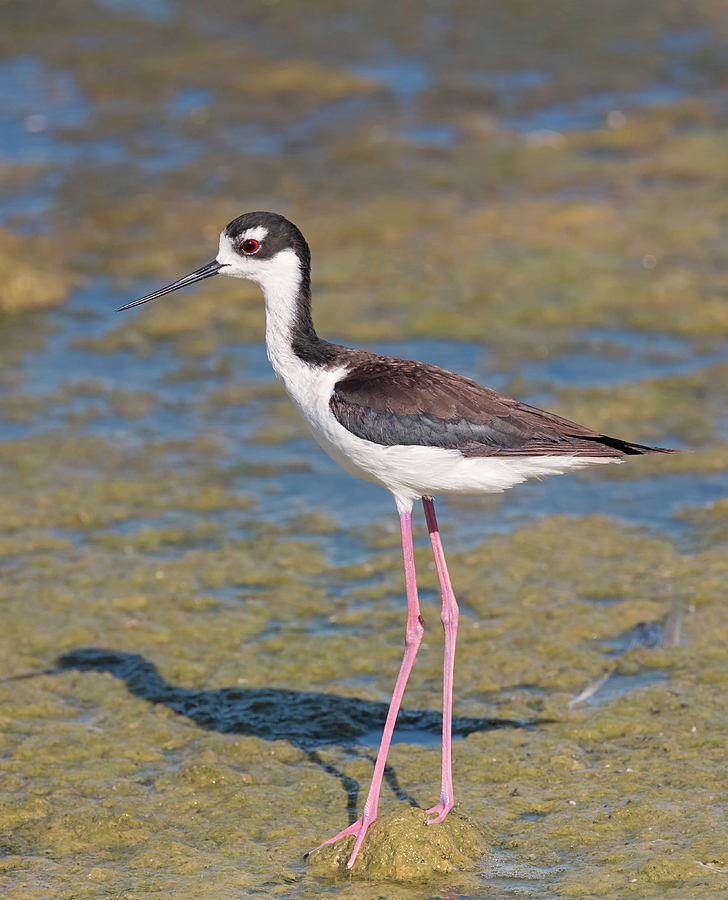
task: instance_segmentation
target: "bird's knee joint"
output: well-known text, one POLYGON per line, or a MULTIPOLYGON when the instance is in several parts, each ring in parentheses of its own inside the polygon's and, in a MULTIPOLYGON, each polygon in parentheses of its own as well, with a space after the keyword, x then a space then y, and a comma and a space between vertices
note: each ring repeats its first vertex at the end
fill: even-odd
POLYGON ((419 646, 422 640, 424 633, 424 623, 422 618, 420 615, 415 622, 408 623, 405 635, 405 642, 406 646, 413 644, 419 646))
POLYGON ((456 604, 453 609, 448 607, 442 609, 440 618, 444 628, 452 627, 457 625, 459 621, 459 611, 456 604))

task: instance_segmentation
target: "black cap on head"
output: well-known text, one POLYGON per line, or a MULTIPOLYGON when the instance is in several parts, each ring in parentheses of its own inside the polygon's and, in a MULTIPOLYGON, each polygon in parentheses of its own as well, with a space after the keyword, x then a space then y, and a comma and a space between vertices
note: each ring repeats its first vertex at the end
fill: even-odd
POLYGON ((228 224, 222 233, 231 240, 234 248, 238 250, 242 236, 251 229, 261 227, 266 229, 268 233, 260 242, 260 249, 255 255, 257 259, 265 259, 273 257, 279 252, 286 249, 293 249, 306 268, 310 263, 310 251, 304 236, 296 226, 284 217, 278 214, 264 211, 257 211, 243 214, 228 224))

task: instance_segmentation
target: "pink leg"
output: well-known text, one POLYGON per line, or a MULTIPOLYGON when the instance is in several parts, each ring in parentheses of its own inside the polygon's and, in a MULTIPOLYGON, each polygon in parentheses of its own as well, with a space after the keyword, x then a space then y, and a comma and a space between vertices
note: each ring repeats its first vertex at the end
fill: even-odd
POLYGON ((459 613, 458 606, 452 589, 434 509, 434 501, 430 498, 424 497, 423 505, 442 593, 442 605, 441 620, 443 624, 445 640, 444 654, 443 701, 442 763, 441 791, 438 804, 426 812, 436 814, 435 818, 428 820, 427 824, 435 824, 443 821, 454 805, 452 774, 452 708, 454 663, 459 613))
POLYGON ((361 817, 353 824, 319 846, 332 843, 348 835, 356 835, 356 841, 347 865, 350 870, 354 863, 369 826, 377 817, 379 796, 390 743, 407 681, 424 633, 424 627, 420 612, 414 564, 411 528, 411 513, 400 513, 400 519, 408 613, 405 640, 405 651, 388 712, 384 730, 375 764, 373 777, 361 817))

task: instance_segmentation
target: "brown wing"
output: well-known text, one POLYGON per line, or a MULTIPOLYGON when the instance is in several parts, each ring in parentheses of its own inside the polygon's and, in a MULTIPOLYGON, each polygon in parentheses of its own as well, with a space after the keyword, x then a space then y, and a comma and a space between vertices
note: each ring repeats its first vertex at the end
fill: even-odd
POLYGON ((336 384, 330 402, 332 412, 340 424, 360 438, 382 445, 418 445, 460 450, 465 456, 496 456, 567 455, 598 457, 619 457, 626 454, 675 452, 632 443, 603 435, 545 411, 505 397, 467 378, 434 366, 362 353, 354 356, 351 374, 336 384))

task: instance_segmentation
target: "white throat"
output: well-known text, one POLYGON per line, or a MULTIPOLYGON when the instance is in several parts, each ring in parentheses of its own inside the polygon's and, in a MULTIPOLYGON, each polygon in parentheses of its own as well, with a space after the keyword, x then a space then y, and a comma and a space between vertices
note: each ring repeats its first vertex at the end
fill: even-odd
POLYGON ((292 329, 298 313, 297 303, 299 290, 301 283, 301 270, 299 258, 292 249, 279 252, 272 260, 259 261, 259 265, 267 267, 263 277, 256 279, 260 285, 264 296, 266 316, 266 346, 267 354, 276 375, 289 388, 287 375, 302 364, 292 349, 292 329))
MULTIPOLYGON (((288 387, 288 375, 301 363, 292 351, 291 340, 292 328, 298 313, 297 300, 302 277, 300 260, 293 249, 282 250, 270 259, 261 259, 254 256, 242 256, 233 249, 232 241, 222 232, 217 260, 224 265, 221 274, 254 281, 260 285, 264 296, 266 315, 266 342, 267 354, 277 377, 288 387)), ((265 228, 250 229, 249 237, 263 239, 268 232, 265 228)))

